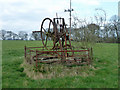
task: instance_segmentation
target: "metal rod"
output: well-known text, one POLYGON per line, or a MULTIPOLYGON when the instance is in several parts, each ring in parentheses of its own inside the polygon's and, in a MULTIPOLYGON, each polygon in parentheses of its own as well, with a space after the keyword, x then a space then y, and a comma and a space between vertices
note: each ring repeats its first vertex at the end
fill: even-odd
POLYGON ((25 59, 26 57, 26 46, 24 47, 25 49, 25 59))
POLYGON ((37 67, 37 60, 38 58, 37 53, 37 49, 36 52, 36 69, 37 67))
POLYGON ((71 0, 70 1, 70 40, 71 38, 71 0))
MULTIPOLYGON (((89 50, 67 50, 67 52, 84 52, 89 50)), ((47 52, 45 53, 50 52, 54 52, 52 53, 59 52, 66 52, 66 50, 62 50, 60 51, 37 51, 40 52, 47 52)))
POLYGON ((69 12, 70 18, 70 22, 69 20, 70 25, 69 36, 70 34, 70 39, 72 39, 71 36, 71 13, 73 10, 71 7, 71 0, 70 1, 70 9, 66 10, 65 11, 65 12, 69 12))

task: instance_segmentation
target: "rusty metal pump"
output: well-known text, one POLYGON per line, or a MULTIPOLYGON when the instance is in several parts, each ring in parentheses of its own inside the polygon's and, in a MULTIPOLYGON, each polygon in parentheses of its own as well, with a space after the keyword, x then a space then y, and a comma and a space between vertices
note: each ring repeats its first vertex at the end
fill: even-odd
POLYGON ((63 50, 68 48, 72 49, 71 44, 71 40, 69 38, 69 33, 67 28, 66 27, 65 21, 64 18, 53 18, 53 22, 50 18, 45 18, 42 22, 40 31, 33 31, 33 33, 38 32, 42 33, 41 34, 41 37, 43 45, 47 50, 49 50, 54 49, 52 50, 56 49, 60 49, 63 50), (52 48, 48 48, 47 46, 49 46, 47 43, 48 40, 52 40, 53 41, 52 46, 53 44, 52 48), (67 42, 68 40, 68 44, 67 42))
POLYGON ((90 62, 91 58, 92 50, 91 50, 88 48, 81 49, 80 47, 74 47, 71 45, 71 41, 69 37, 69 32, 67 27, 66 26, 64 18, 53 18, 53 20, 49 18, 45 18, 42 22, 41 26, 40 31, 33 31, 33 33, 40 33, 43 46, 35 47, 26 47, 25 45, 25 58, 27 61, 28 62, 32 63, 34 60, 36 63, 36 67, 38 67, 38 63, 55 63, 53 62, 62 63, 66 63, 68 65, 73 65, 73 64, 77 65, 86 64, 90 64, 91 60, 90 62))

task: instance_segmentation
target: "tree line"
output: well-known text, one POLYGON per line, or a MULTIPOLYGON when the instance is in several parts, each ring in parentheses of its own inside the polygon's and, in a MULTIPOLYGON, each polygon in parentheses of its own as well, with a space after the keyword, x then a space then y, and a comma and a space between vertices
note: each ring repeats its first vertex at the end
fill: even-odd
POLYGON ((83 42, 101 42, 114 43, 118 43, 120 38, 120 20, 118 16, 117 15, 113 15, 107 22, 106 17, 106 12, 104 10, 100 9, 95 9, 103 12, 103 15, 98 14, 93 17, 91 17, 91 21, 87 21, 87 19, 80 19, 79 17, 73 16, 73 21, 74 19, 72 26, 73 24, 72 28, 73 26, 72 34, 73 40, 83 42), (94 18, 94 22, 93 20, 94 18))
MULTIPOLYGON (((72 31, 71 31, 72 33, 71 34, 72 40, 82 42, 101 42, 118 43, 120 38, 120 28, 119 30, 120 25, 120 21, 117 15, 113 15, 109 20, 108 22, 106 19, 106 12, 104 10, 100 9, 95 9, 98 11, 102 11, 103 13, 103 15, 99 15, 102 13, 96 13, 98 14, 94 16, 94 22, 92 17, 91 16, 91 21, 87 21, 87 19, 80 19, 79 17, 75 16, 73 16, 72 31)), ((0 31, 0 36, 1 40, 41 40, 41 36, 40 32, 38 33, 32 33, 28 34, 27 32, 23 31, 19 31, 18 34, 15 33, 11 31, 1 30, 0 31)), ((45 40, 45 37, 44 38, 45 40)))
POLYGON ((18 34, 14 33, 13 31, 7 30, 0 30, 0 40, 41 40, 40 33, 31 33, 29 34, 25 31, 19 31, 18 34))

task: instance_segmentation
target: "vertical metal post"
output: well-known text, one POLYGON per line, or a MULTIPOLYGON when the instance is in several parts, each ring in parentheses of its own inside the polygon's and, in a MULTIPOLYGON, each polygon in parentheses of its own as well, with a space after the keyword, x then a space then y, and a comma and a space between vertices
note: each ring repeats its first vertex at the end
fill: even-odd
POLYGON ((24 56, 26 59, 26 46, 24 46, 25 53, 24 56))
POLYGON ((91 46, 91 54, 90 59, 90 63, 92 63, 93 57, 93 50, 91 46))
POLYGON ((67 43, 66 36, 66 32, 65 34, 65 43, 66 51, 65 55, 67 58, 67 43))
POLYGON ((65 11, 65 12, 69 12, 70 18, 70 22, 69 20, 70 24, 70 33, 69 31, 70 38, 71 40, 71 13, 73 10, 71 7, 71 0, 70 1, 70 9, 66 10, 65 11))
POLYGON ((37 64, 37 60, 38 58, 37 53, 37 49, 36 52, 36 69, 38 65, 37 64))
POLYGON ((30 64, 32 64, 31 52, 31 50, 29 51, 30 53, 30 64))
POLYGON ((71 0, 70 1, 70 40, 71 38, 71 0))
POLYGON ((87 59, 88 64, 90 64, 90 60, 89 51, 90 51, 88 47, 88 61, 87 59))
MULTIPOLYGON (((61 52, 61 57, 62 55, 61 59, 61 62, 63 62, 64 58, 65 60, 64 53, 65 52, 61 52)), ((61 40, 59 40, 60 47, 61 51, 63 51, 62 44, 61 45, 61 40)))

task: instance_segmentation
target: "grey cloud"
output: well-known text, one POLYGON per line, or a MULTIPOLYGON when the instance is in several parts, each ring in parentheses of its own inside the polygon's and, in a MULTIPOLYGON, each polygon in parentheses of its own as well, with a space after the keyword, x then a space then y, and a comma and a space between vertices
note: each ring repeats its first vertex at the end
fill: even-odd
POLYGON ((47 15, 47 10, 46 13, 44 9, 39 9, 37 10, 31 10, 27 12, 23 13, 20 13, 16 12, 18 13, 15 12, 11 15, 6 15, 8 14, 4 15, 1 16, 1 20, 5 22, 8 21, 17 21, 21 20, 30 21, 40 21, 43 17, 47 15))

